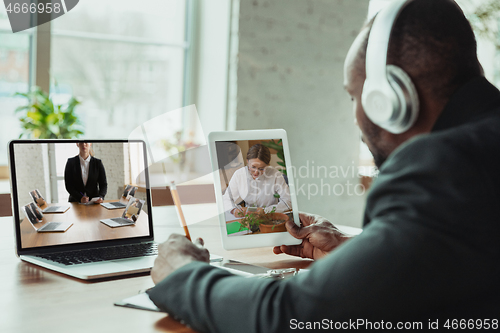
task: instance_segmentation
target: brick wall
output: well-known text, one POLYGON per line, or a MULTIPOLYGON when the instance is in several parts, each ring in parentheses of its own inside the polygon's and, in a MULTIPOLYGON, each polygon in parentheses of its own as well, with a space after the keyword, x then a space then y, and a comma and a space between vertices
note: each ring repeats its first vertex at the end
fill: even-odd
MULTIPOLYGON (((21 144, 16 145, 15 156, 16 171, 18 198, 19 207, 25 206, 28 202, 33 202, 29 192, 35 189, 38 189, 44 198, 49 201, 51 201, 49 187, 50 189, 48 174, 49 170, 47 148, 46 144, 41 145, 39 144, 21 144)), ((24 218, 24 214, 20 208, 19 212, 21 220, 24 218)))
POLYGON ((104 200, 118 200, 123 192, 123 187, 125 183, 124 147, 124 143, 94 143, 93 145, 94 157, 101 159, 105 169, 107 178, 108 188, 107 194, 104 200))
MULTIPOLYGON (((366 18, 369 0, 316 0, 312 1, 300 0, 235 0, 239 11, 232 16, 238 22, 232 26, 231 65, 228 124, 229 130, 233 121, 235 130, 283 128, 288 132, 292 162, 296 168, 314 165, 342 167, 346 169, 356 167, 359 159, 359 130, 354 124, 354 117, 351 100, 343 88, 343 66, 345 57, 351 44, 366 18)), ((310 198, 302 192, 298 195, 299 209, 323 215, 338 223, 360 227, 365 196, 351 195, 316 195, 310 198)), ((331 187, 337 185, 359 184, 359 179, 351 173, 345 177, 323 179, 331 187)), ((320 187, 322 179, 316 177, 299 178, 298 186, 311 184, 320 187)))

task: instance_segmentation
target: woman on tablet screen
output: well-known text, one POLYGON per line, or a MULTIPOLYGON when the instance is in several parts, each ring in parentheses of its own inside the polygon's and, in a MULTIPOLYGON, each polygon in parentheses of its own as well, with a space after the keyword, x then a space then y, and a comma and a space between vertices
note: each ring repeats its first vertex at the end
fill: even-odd
POLYGON ((239 202, 235 202, 240 198, 244 201, 247 207, 259 207, 267 212, 271 211, 274 208, 276 212, 282 212, 289 211, 291 207, 291 200, 288 186, 281 172, 275 168, 270 167, 271 154, 268 148, 260 144, 255 144, 248 150, 247 157, 247 166, 237 170, 233 175, 223 196, 224 207, 226 211, 230 211, 234 216, 243 216, 247 208, 237 208, 239 202), (274 195, 279 194, 279 199, 274 195))

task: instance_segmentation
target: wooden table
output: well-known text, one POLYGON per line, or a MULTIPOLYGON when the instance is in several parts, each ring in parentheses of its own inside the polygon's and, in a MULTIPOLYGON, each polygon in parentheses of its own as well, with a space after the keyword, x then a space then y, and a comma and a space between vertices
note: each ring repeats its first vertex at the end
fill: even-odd
MULTIPOLYGON (((13 217, 1 217, 0 224, 3 228, 0 238, 0 332, 26 333, 39 332, 55 333, 122 332, 193 332, 165 314, 117 307, 112 302, 134 295, 139 291, 154 286, 150 276, 145 274, 119 278, 88 282, 69 277, 19 260, 15 255, 15 242, 13 236, 13 217)), ((266 248, 226 251, 222 249, 216 208, 215 204, 184 205, 183 207, 192 237, 203 237, 207 247, 212 253, 221 255, 228 259, 238 260, 270 268, 307 267, 311 261, 283 255, 273 255, 271 248, 266 248)), ((159 241, 165 240, 173 232, 182 233, 174 206, 153 208, 155 239, 159 241)))
MULTIPOLYGON (((136 225, 112 228, 100 222, 100 220, 110 218, 121 217, 125 208, 109 210, 98 204, 86 205, 65 202, 56 204, 47 204, 40 208, 44 209, 50 206, 71 206, 65 213, 45 213, 42 222, 37 223, 35 228, 39 228, 51 221, 60 222, 72 222, 73 224, 69 229, 63 232, 38 233, 26 217, 20 224, 22 239, 22 244, 23 248, 53 245, 60 244, 73 243, 143 236, 149 235, 148 217, 145 211, 140 212, 136 225)), ((120 201, 126 205, 126 201, 120 201)))

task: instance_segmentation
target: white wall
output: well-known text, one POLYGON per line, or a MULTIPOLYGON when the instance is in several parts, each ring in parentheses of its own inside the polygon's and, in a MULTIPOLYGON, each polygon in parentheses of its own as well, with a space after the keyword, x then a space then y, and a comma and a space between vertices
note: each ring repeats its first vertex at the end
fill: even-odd
POLYGON ((281 1, 239 0, 237 71, 237 92, 230 102, 236 104, 235 126, 237 130, 250 129, 284 128, 288 134, 293 165, 298 169, 302 168, 302 175, 296 182, 299 209, 323 215, 336 223, 354 226, 361 226, 365 197, 361 195, 349 195, 348 190, 353 194, 355 184, 359 184, 355 169, 359 159, 359 129, 355 127, 351 101, 343 87, 343 66, 345 55, 367 16, 368 1, 317 0, 313 1, 293 0, 281 1), (312 175, 311 165, 327 167, 328 172, 327 178, 312 175), (327 193, 327 189, 335 187, 337 195, 327 193), (309 175, 305 172, 309 165, 309 175))
MULTIPOLYGON (((197 108, 201 131, 196 134, 196 143, 204 144, 209 133, 213 131, 222 131, 226 129, 227 78, 228 74, 228 49, 231 0, 193 0, 194 9, 192 43, 192 74, 188 85, 191 90, 186 102, 187 106, 194 103, 197 108)), ((206 171, 207 167, 210 163, 208 159, 208 146, 195 152, 192 171, 203 175, 206 171)), ((172 172, 172 165, 166 164, 167 171, 172 172)), ((195 127, 196 121, 191 120, 191 128, 195 127)), ((152 168, 150 172, 156 171, 152 168)))
POLYGON ((32 190, 38 189, 47 202, 51 201, 49 188, 50 184, 48 183, 49 177, 47 177, 49 170, 47 148, 46 144, 41 145, 31 144, 17 144, 15 150, 15 157, 19 212, 21 220, 24 218, 24 214, 21 209, 21 207, 33 201, 29 193, 32 190))
POLYGON ((193 101, 196 105, 205 136, 212 131, 223 131, 226 127, 225 120, 226 114, 228 55, 229 26, 231 2, 230 0, 213 0, 209 1, 197 0, 198 12, 196 28, 197 36, 193 50, 196 54, 195 59, 195 76, 197 81, 193 101))
POLYGON ((92 147, 94 152, 94 157, 101 159, 105 169, 107 180, 108 189, 107 190, 107 194, 104 200, 115 200, 120 198, 125 184, 124 145, 123 143, 106 143, 104 144, 94 143, 92 147))

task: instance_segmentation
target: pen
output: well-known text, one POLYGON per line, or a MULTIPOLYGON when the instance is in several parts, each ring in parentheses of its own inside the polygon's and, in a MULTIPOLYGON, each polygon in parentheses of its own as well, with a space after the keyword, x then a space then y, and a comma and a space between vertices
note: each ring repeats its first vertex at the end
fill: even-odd
POLYGON ((181 221, 182 226, 183 226, 186 237, 187 238, 191 241, 190 233, 189 232, 184 216, 181 206, 180 200, 174 181, 172 181, 171 184, 170 188, 172 197, 175 205, 177 209, 179 217, 181 221))
POLYGON ((234 207, 240 211, 242 213, 244 213, 240 206, 234 202, 234 198, 233 200, 232 195, 230 187, 228 185, 227 189, 229 196, 230 199, 234 207))
POLYGON ((150 290, 154 288, 152 287, 149 288, 140 290, 139 290, 138 294, 145 293, 146 293, 150 290))
POLYGON ((234 207, 238 209, 242 214, 243 212, 243 210, 235 203, 233 198, 232 196, 231 189, 228 182, 226 173, 224 169, 223 170, 222 174, 224 178, 227 185, 227 189, 229 197, 230 200, 234 207))
POLYGON ((242 208, 238 205, 236 203, 235 206, 240 212, 243 212, 242 208))
POLYGON ((278 200, 278 204, 280 201, 284 203, 290 211, 292 210, 289 205, 288 205, 286 201, 282 200, 280 200, 280 196, 277 192, 274 194, 274 198, 275 196, 278 200))

